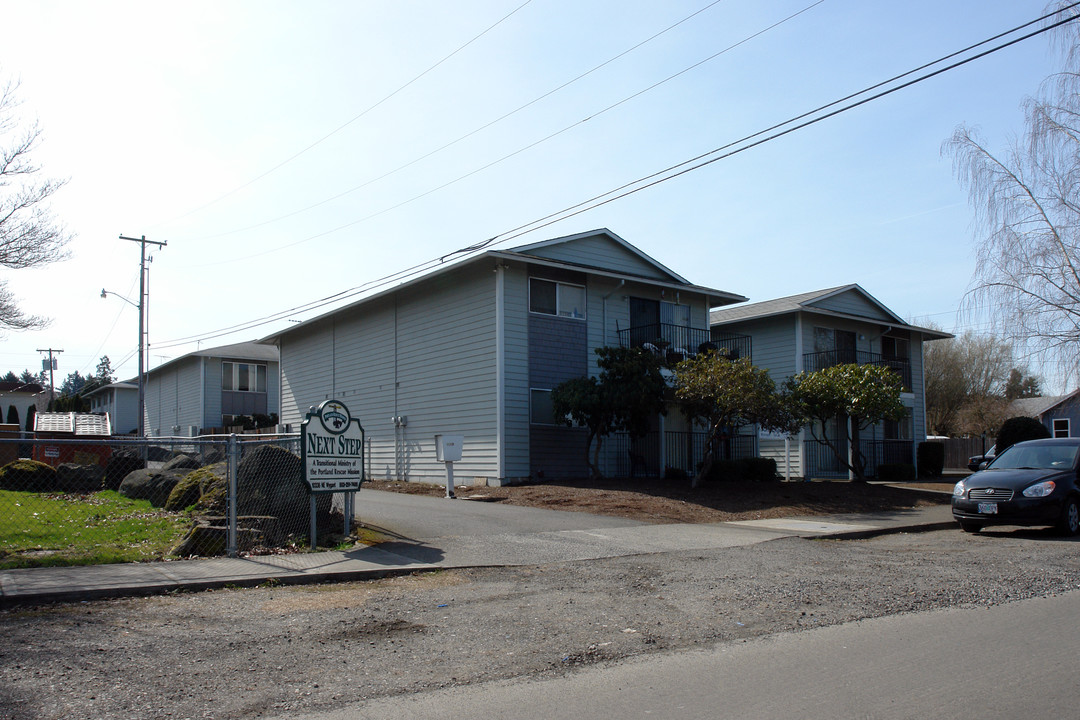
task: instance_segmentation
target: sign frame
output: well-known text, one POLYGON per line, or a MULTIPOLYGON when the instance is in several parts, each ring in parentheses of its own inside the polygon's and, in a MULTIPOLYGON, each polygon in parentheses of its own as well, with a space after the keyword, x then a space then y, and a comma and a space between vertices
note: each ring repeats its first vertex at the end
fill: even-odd
POLYGON ((339 400, 329 399, 310 409, 301 425, 301 458, 305 481, 311 494, 358 491, 365 478, 365 433, 357 418, 352 417, 346 405, 339 400))

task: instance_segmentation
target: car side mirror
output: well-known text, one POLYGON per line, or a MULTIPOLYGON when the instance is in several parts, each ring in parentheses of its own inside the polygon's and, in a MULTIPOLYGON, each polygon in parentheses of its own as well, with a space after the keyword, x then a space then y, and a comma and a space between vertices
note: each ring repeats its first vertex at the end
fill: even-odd
POLYGON ((978 468, 980 471, 986 468, 988 465, 990 461, 988 460, 984 460, 979 463, 978 468))

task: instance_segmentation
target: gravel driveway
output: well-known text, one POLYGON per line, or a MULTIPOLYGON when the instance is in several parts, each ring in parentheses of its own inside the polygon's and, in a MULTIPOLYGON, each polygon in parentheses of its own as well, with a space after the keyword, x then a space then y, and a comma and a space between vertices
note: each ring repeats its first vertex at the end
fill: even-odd
POLYGON ((459 570, 367 582, 313 587, 263 588, 61 605, 0 612, 0 718, 245 718, 286 716, 338 708, 365 698, 520 676, 548 676, 636 654, 678 650, 890 614, 956 606, 980 606, 1080 589, 1077 543, 1037 531, 999 531, 971 537, 956 530, 852 540, 781 539, 746 547, 503 569, 459 570))

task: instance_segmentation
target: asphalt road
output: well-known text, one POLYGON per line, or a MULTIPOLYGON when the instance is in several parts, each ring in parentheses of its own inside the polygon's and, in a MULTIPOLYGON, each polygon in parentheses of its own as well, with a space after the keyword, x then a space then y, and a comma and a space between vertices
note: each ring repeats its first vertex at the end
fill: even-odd
POLYGON ((383 550, 426 563, 446 563, 461 566, 525 565, 626 556, 648 553, 712 549, 748 545, 793 535, 798 532, 728 524, 708 525, 659 525, 621 518, 489 503, 366 490, 358 495, 355 516, 359 522, 394 539, 379 546, 383 550))
POLYGON ((804 720, 846 718, 969 718, 1076 717, 1080 701, 1080 687, 1075 680, 1075 623, 1080 611, 1080 591, 1059 596, 1033 599, 999 606, 899 615, 718 646, 707 650, 647 656, 550 680, 523 680, 485 684, 380 699, 326 714, 297 716, 312 720, 450 718, 539 720, 553 717, 694 718, 800 718, 804 720))

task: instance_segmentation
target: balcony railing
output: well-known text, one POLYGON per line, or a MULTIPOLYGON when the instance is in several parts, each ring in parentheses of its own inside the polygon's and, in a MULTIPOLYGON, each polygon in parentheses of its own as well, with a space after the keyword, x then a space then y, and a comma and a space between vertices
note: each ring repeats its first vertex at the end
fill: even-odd
MULTIPOLYGON (((865 460, 865 473, 867 477, 877 477, 879 465, 904 463, 914 464, 913 450, 915 444, 910 440, 860 440, 860 450, 865 460)), ((807 478, 848 478, 848 470, 831 448, 812 440, 804 442, 806 463, 803 474, 807 478)))
POLYGON ((906 358, 891 357, 865 351, 847 350, 834 350, 822 352, 804 354, 804 369, 808 372, 812 372, 843 364, 878 365, 890 368, 900 377, 904 391, 910 391, 912 378, 910 360, 906 358))
MULTIPOLYGON (((678 470, 689 476, 694 475, 705 456, 707 436, 706 432, 665 431, 663 456, 660 451, 660 433, 653 431, 642 437, 632 438, 626 433, 613 433, 604 442, 604 447, 609 454, 610 462, 608 473, 615 476, 627 477, 640 476, 660 476, 670 470, 678 470), (664 468, 660 468, 662 456, 664 468)), ((757 434, 731 436, 722 440, 718 452, 718 459, 737 459, 758 456, 757 434)))
POLYGON ((751 337, 726 333, 718 333, 708 330, 669 324, 659 323, 638 326, 618 331, 620 347, 644 347, 668 359, 682 359, 711 350, 723 353, 730 358, 751 357, 751 337))

